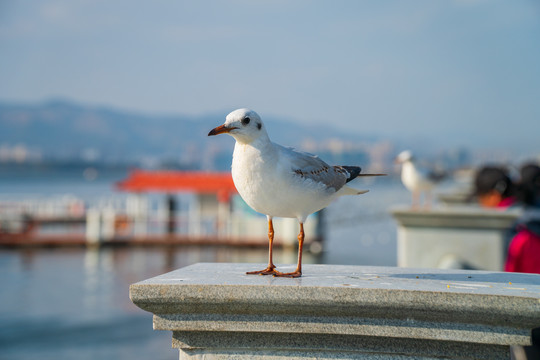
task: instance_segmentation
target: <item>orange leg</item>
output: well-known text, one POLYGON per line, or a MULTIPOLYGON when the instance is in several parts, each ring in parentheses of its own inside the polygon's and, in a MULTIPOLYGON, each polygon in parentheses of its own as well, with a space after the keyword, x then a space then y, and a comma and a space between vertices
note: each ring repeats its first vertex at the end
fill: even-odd
POLYGON ((418 209, 420 205, 420 191, 416 190, 413 190, 412 193, 412 209, 418 209))
POLYGON ((302 274, 301 268, 302 262, 302 258, 303 244, 305 235, 304 232, 303 223, 300 222, 300 232, 298 236, 299 247, 298 250, 298 259, 296 271, 288 273, 275 272, 274 276, 279 277, 288 277, 293 278, 300 277, 302 274))
POLYGON ((431 191, 426 191, 424 197, 425 195, 425 203, 424 205, 425 209, 430 209, 432 204, 432 195, 431 191))
POLYGON ((246 274, 251 275, 264 275, 275 274, 278 272, 275 270, 275 266, 273 263, 273 246, 274 232, 272 218, 268 217, 268 228, 269 250, 269 260, 268 267, 265 269, 258 271, 247 272, 246 274))

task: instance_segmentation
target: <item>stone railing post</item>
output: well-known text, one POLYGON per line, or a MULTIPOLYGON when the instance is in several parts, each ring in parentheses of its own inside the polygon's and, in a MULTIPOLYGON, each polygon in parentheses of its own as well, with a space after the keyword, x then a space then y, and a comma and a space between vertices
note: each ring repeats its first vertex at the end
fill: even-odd
POLYGON ((408 208, 395 208, 390 211, 398 224, 397 255, 397 265, 401 267, 454 268, 469 268, 484 270, 502 271, 508 245, 508 232, 522 213, 521 209, 497 210, 488 210, 477 207, 451 206, 427 210, 416 210, 408 208))
POLYGON ((180 359, 301 359, 400 358, 431 359, 440 357, 462 359, 509 359, 510 345, 531 345, 531 330, 540 326, 540 275, 514 274, 499 272, 326 265, 305 265, 303 277, 294 279, 244 275, 257 264, 197 264, 131 285, 130 292, 131 300, 141 308, 154 314, 154 330, 172 330, 173 346, 180 350, 180 359))

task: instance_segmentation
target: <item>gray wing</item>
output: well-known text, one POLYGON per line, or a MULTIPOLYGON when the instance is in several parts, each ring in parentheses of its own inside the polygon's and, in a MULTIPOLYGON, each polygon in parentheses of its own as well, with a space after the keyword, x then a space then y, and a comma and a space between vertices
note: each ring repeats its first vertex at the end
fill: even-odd
POLYGON ((431 168, 432 167, 417 167, 417 171, 419 172, 421 176, 431 182, 435 183, 439 182, 445 178, 446 176, 445 172, 431 168))
POLYGON ((343 187, 347 181, 349 174, 343 167, 329 165, 318 157, 318 156, 304 152, 294 150, 296 149, 279 146, 281 155, 291 168, 294 175, 304 179, 308 179, 318 183, 322 184, 327 188, 333 188, 336 192, 343 187))
POLYGON ((439 182, 443 180, 444 180, 447 175, 446 173, 441 171, 436 170, 432 170, 427 173, 427 175, 428 179, 433 182, 439 182))

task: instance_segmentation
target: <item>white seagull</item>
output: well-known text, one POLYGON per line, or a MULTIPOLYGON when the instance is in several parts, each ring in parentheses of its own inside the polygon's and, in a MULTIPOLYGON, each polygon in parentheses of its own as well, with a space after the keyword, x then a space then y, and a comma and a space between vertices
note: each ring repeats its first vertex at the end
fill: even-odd
POLYGON ((273 275, 283 277, 299 277, 302 273, 301 265, 304 236, 303 224, 309 215, 328 206, 337 196, 365 194, 368 190, 356 190, 345 184, 358 176, 376 176, 385 174, 362 174, 359 166, 330 166, 316 156, 276 144, 270 140, 260 116, 254 111, 247 109, 238 109, 227 115, 225 123, 211 130, 207 136, 227 133, 236 139, 232 163, 232 177, 237 190, 246 203, 256 211, 266 215, 268 220, 269 260, 267 268, 259 271, 248 272, 247 274, 273 275), (284 273, 277 271, 272 258, 272 251, 274 231, 272 221, 273 217, 297 218, 300 224, 298 258, 297 266, 294 272, 284 273))
POLYGON ((396 157, 396 163, 402 164, 401 177, 402 182, 407 189, 412 192, 412 207, 414 208, 420 205, 420 196, 423 191, 425 194, 425 201, 426 207, 429 207, 431 203, 431 192, 435 185, 444 178, 444 175, 431 169, 422 168, 417 165, 416 160, 411 151, 405 150, 396 157))

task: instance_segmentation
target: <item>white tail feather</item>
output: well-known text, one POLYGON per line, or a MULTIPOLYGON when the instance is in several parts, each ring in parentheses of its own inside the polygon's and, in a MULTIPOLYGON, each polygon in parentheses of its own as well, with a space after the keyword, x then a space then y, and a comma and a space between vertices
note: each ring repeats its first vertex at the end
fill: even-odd
POLYGON ((359 195, 367 193, 370 190, 358 190, 351 187, 345 186, 344 186, 338 191, 338 195, 359 195))

